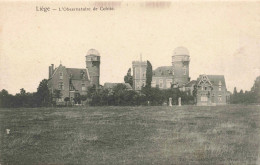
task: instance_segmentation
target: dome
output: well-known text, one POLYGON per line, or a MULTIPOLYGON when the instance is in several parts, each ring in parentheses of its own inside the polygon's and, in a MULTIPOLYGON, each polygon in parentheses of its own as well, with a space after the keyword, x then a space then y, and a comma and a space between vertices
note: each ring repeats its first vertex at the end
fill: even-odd
POLYGON ((90 55, 100 56, 98 51, 94 49, 90 49, 89 51, 88 49, 87 56, 90 55))
POLYGON ((183 47, 178 47, 174 49, 173 56, 180 55, 188 55, 189 57, 189 52, 187 48, 183 47))

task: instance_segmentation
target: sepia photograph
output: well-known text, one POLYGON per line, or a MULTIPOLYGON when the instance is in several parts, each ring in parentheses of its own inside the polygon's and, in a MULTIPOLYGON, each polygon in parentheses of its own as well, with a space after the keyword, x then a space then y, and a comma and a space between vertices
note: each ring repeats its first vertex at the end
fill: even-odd
POLYGON ((134 1, 126 0, 104 1, 86 0, 80 1, 0 0, 0 165, 63 165, 67 164, 94 165, 260 165, 260 1, 213 0, 155 1, 148 0, 134 1))

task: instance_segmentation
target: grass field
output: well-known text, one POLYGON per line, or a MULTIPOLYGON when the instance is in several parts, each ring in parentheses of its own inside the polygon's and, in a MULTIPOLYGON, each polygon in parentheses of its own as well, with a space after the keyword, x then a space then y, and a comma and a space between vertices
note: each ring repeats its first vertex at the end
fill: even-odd
POLYGON ((161 164, 233 164, 259 164, 260 134, 260 106, 244 106, 240 105, 230 106, 204 107, 189 106, 177 107, 84 107, 67 108, 9 109, 0 109, 0 164, 107 164, 161 164), (10 134, 6 134, 6 129, 10 129, 10 134))

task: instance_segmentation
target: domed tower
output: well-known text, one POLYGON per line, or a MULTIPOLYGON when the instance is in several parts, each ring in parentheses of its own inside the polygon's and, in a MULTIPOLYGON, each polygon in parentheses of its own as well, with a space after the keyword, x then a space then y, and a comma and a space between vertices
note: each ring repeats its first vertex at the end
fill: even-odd
POLYGON ((172 58, 173 73, 174 73, 173 83, 178 85, 180 87, 184 84, 188 83, 190 81, 189 72, 189 66, 190 58, 188 49, 184 47, 178 47, 174 50, 172 58))
POLYGON ((87 53, 86 58, 86 67, 88 70, 89 75, 91 83, 92 84, 96 86, 97 87, 99 87, 100 68, 100 56, 98 51, 94 49, 90 49, 87 53))

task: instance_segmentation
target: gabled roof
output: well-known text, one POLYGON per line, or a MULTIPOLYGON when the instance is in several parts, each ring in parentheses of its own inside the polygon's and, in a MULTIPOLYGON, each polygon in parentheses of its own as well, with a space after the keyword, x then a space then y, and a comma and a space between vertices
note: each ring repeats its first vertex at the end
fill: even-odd
POLYGON ((209 79, 213 85, 218 86, 219 84, 220 81, 222 86, 226 86, 225 81, 224 75, 207 75, 209 79))
POLYGON ((50 78, 51 80, 54 74, 55 75, 59 67, 60 68, 66 68, 60 64, 59 66, 54 69, 53 73, 50 78))
MULTIPOLYGON (((206 75, 212 85, 216 86, 221 85, 218 83, 221 83, 222 86, 226 86, 225 81, 224 75, 206 75)), ((204 75, 200 75, 198 79, 197 80, 199 83, 200 81, 204 75)))
POLYGON ((191 81, 186 84, 185 83, 185 87, 191 87, 196 84, 197 84, 197 81, 195 80, 193 80, 191 81))
POLYGON ((82 80, 83 78, 84 76, 85 78, 85 80, 89 80, 87 70, 84 68, 85 69, 81 68, 83 69, 77 68, 66 68, 66 70, 69 76, 71 76, 71 79, 74 80, 82 80))
POLYGON ((173 67, 171 66, 163 66, 156 68, 153 72, 153 76, 156 77, 166 77, 173 76, 173 67))
POLYGON ((130 84, 128 83, 105 83, 104 86, 105 89, 113 89, 116 85, 121 84, 125 85, 128 90, 132 90, 132 88, 130 84))

